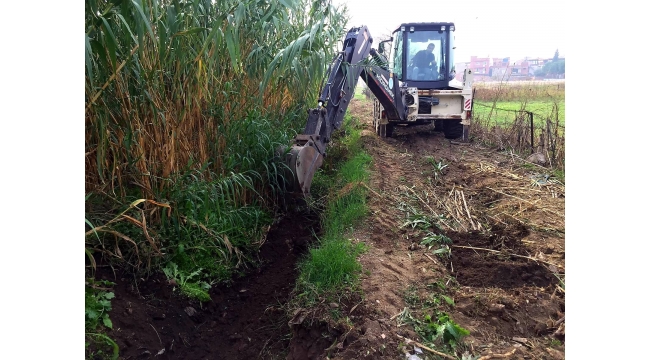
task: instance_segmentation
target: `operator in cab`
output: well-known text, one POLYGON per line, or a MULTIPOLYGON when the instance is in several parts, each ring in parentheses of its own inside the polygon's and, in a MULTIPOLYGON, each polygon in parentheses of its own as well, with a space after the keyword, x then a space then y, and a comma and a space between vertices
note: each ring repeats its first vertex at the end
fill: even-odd
POLYGON ((426 49, 421 50, 414 55, 411 61, 412 65, 414 66, 413 71, 413 80, 433 80, 437 72, 437 66, 435 58, 433 51, 435 49, 435 45, 433 43, 429 43, 426 49))

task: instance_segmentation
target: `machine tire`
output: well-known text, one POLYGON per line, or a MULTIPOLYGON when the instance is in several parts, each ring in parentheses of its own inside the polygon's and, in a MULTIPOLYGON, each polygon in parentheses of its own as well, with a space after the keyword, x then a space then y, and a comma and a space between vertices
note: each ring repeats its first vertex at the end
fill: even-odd
POLYGON ((382 125, 380 124, 381 120, 381 113, 382 109, 381 105, 375 97, 373 111, 373 126, 377 135, 381 138, 392 137, 393 130, 394 126, 393 124, 382 125))
POLYGON ((393 137, 394 124, 390 124, 386 126, 386 136, 389 137, 393 137))
POLYGON ((434 126, 434 131, 437 132, 442 132, 443 130, 443 120, 434 120, 433 124, 434 126))
POLYGON ((380 119, 381 110, 379 101, 375 98, 374 100, 373 107, 373 126, 376 134, 380 136, 380 129, 379 125, 380 119))
POLYGON ((389 124, 384 125, 380 125, 380 133, 383 133, 383 136, 379 135, 382 137, 386 137, 384 138, 392 137, 393 135, 394 125, 389 123, 389 124))
POLYGON ((444 126, 443 131, 446 139, 455 139, 461 137, 463 134, 463 125, 462 125, 460 120, 445 120, 444 122, 444 126))

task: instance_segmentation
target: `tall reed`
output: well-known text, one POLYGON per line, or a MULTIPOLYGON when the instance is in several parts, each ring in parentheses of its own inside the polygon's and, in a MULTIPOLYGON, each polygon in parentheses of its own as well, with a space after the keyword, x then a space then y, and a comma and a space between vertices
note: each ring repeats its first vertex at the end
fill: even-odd
POLYGON ((278 163, 272 161, 274 150, 281 144, 287 144, 296 131, 301 131, 306 119, 306 109, 314 104, 324 72, 345 33, 347 14, 327 1, 291 0, 193 0, 86 0, 85 23, 85 166, 86 193, 98 195, 87 201, 86 217, 101 229, 100 236, 86 235, 87 246, 136 265, 163 255, 174 256, 185 253, 192 241, 199 241, 209 254, 221 253, 226 267, 241 255, 228 247, 243 248, 257 240, 268 219, 269 202, 277 190, 278 163), (126 208, 129 212, 106 227, 100 227, 126 208), (148 199, 134 207, 127 205, 138 199, 148 199))

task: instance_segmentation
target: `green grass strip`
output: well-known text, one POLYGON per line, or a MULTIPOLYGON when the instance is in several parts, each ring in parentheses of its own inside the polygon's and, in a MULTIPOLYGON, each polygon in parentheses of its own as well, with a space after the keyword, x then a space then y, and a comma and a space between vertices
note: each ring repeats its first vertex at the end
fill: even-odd
POLYGON ((362 268, 356 257, 364 251, 364 244, 350 242, 349 236, 354 227, 367 212, 366 197, 367 189, 359 184, 368 180, 368 167, 373 159, 362 148, 360 140, 361 127, 357 119, 351 116, 346 116, 343 129, 344 137, 338 140, 342 147, 331 151, 329 171, 318 172, 315 178, 321 196, 328 199, 322 218, 323 231, 320 239, 311 249, 300 265, 300 274, 297 286, 303 295, 309 294, 317 297, 327 292, 338 292, 349 286, 355 286, 362 268))

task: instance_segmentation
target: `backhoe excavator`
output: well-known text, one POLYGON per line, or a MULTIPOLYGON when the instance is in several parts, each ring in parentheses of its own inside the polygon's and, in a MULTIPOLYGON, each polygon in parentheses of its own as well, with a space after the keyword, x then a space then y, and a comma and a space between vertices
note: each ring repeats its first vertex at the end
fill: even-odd
POLYGON ((395 126, 404 126, 433 124, 435 131, 442 131, 446 138, 468 141, 473 99, 473 75, 470 69, 464 70, 463 83, 455 79, 454 54, 454 22, 434 22, 430 23, 403 23, 393 32, 392 37, 379 43, 377 50, 372 48, 373 40, 366 26, 354 27, 348 31, 341 51, 337 53, 328 70, 318 101, 318 107, 309 109, 307 122, 303 132, 295 137, 289 151, 285 148, 280 150, 286 155, 285 161, 292 173, 294 189, 299 189, 303 194, 308 195, 314 174, 322 164, 332 133, 340 127, 359 78, 363 79, 373 94, 374 107, 373 122, 376 133, 382 138, 391 137, 395 126))

